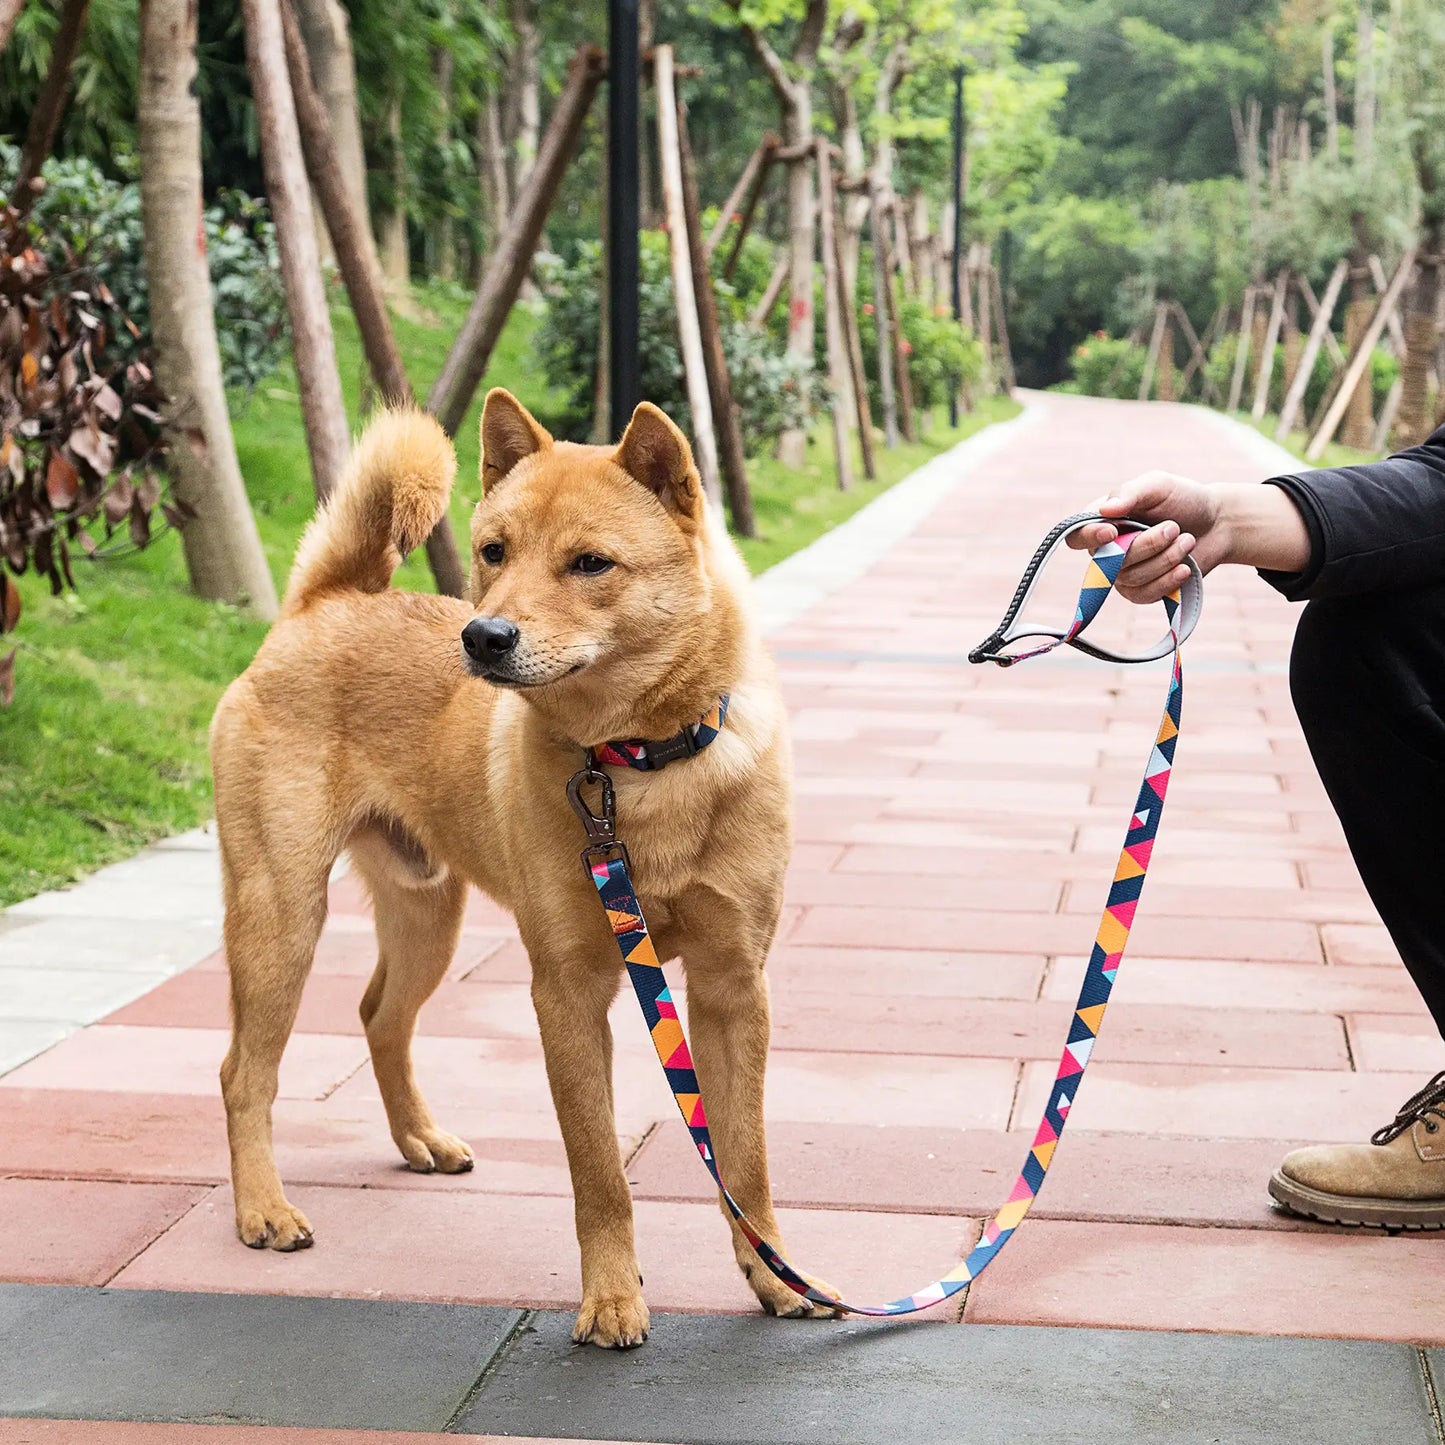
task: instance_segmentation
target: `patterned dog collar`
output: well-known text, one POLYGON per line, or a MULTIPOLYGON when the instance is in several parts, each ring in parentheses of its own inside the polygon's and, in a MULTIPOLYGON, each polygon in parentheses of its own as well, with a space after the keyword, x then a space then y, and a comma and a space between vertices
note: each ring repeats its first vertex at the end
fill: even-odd
POLYGON ((688 724, 672 737, 659 741, 627 740, 608 742, 595 749, 593 755, 597 764, 626 767, 638 770, 658 770, 679 759, 695 755, 715 740, 723 727, 729 704, 729 696, 724 694, 714 706, 696 722, 688 724))

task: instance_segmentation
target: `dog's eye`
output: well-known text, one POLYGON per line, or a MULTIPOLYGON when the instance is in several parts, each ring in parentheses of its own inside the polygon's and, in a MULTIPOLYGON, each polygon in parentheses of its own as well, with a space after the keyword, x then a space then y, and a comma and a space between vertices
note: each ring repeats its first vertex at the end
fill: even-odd
POLYGON ((483 546, 480 551, 484 561, 491 565, 498 565, 503 561, 505 553, 504 545, 499 542, 493 542, 483 546))
POLYGON ((610 570, 615 564, 609 559, 596 554, 579 554, 573 561, 572 568, 574 572, 590 575, 596 575, 610 570))

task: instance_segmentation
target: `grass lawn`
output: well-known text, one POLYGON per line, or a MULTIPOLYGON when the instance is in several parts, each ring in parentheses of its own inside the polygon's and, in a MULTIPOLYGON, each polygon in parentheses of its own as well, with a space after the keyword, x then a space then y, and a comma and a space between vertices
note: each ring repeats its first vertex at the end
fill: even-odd
MULTIPOLYGON (((1348 447, 1336 442, 1329 442, 1319 460, 1310 465, 1327 468, 1359 464, 1378 460, 1388 453, 1375 451, 1363 451, 1348 447)), ((1269 415, 1257 421, 1249 416, 1241 414, 1238 419, 1252 426, 1273 442, 1278 421, 1277 415, 1269 415)), ((1305 461, 1305 450, 1310 439, 1308 434, 1302 431, 1295 431, 1281 444, 1301 461, 1305 461)))
MULTIPOLYGON (((25 609, 18 632, 4 642, 18 644, 16 696, 0 728, 0 906, 59 885, 129 854, 158 837, 194 826, 211 815, 206 730, 219 693, 253 656, 266 628, 231 609, 190 596, 178 537, 166 534, 143 553, 77 565, 79 592, 55 598, 31 575, 18 579, 25 609)), ((987 423, 1016 413, 1017 404, 996 397, 955 431, 936 424, 923 442, 880 453, 880 480, 839 494, 831 477, 831 441, 824 426, 804 468, 790 473, 768 459, 753 466, 754 498, 762 537, 743 544, 751 568, 760 571, 820 535, 918 465, 987 423)), ((279 587, 284 580, 299 532, 313 509, 312 489, 294 377, 283 372, 234 405, 236 442, 266 552, 279 587)), ((468 302, 458 291, 427 290, 419 299, 435 319, 395 322, 414 385, 422 393, 439 370, 468 302)), ((527 402, 540 405, 546 389, 531 350, 532 317, 519 307, 509 321, 482 387, 505 384, 527 402)), ((478 493, 478 400, 458 436, 459 472, 451 513, 463 546, 478 493)), ((352 420, 356 421, 364 363, 349 312, 334 312, 340 371, 352 420)), ((430 591, 431 579, 420 549, 396 576, 398 586, 430 591)))

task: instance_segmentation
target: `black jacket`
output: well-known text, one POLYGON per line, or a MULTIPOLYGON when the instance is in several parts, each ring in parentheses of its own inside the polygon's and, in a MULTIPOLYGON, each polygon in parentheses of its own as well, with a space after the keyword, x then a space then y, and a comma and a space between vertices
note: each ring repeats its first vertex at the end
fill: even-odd
POLYGON ((1291 600, 1401 590, 1445 582, 1445 430, 1443 426, 1422 444, 1375 463, 1311 471, 1271 478, 1269 483, 1285 489, 1302 512, 1311 537, 1311 562, 1301 573, 1261 572, 1262 577, 1291 600))

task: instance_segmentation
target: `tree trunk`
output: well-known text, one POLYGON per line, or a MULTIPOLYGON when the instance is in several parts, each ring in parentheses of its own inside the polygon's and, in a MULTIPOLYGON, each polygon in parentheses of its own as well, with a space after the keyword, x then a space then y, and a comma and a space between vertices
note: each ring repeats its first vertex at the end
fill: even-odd
POLYGON ((84 29, 89 0, 65 0, 60 25, 52 50, 48 70, 31 114, 10 202, 22 215, 28 213, 36 193, 32 185, 52 151, 69 92, 71 71, 84 29))
MULTIPOLYGON (((1372 366, 1366 365, 1351 395, 1340 440, 1345 446, 1360 450, 1368 449, 1373 436, 1372 366)), ((1346 311, 1345 324, 1345 352, 1351 355, 1375 308, 1370 296, 1369 274, 1366 255, 1360 253, 1353 256, 1350 275, 1351 299, 1346 311)))
MULTIPOLYGON (((325 106, 314 85, 303 41, 291 10, 283 6, 282 15, 288 68, 307 168, 335 246, 337 264, 348 293, 371 375, 387 404, 415 404, 414 394, 404 367, 384 299, 382 281, 363 217, 352 206, 325 106)), ((426 543, 428 560, 439 591, 450 596, 465 596, 467 577, 448 518, 444 513, 426 543)))
POLYGON ((511 191, 506 162, 506 152, 499 95, 493 90, 488 92, 477 114, 477 149, 480 166, 479 183, 484 202, 484 211, 487 228, 486 242, 492 245, 505 229, 509 215, 511 191))
POLYGON ((867 168, 866 156, 856 102, 849 88, 837 86, 835 90, 835 118, 841 144, 844 176, 851 186, 844 194, 839 235, 843 286, 850 306, 856 304, 862 233, 869 217, 869 201, 865 190, 853 187, 865 176, 867 168))
POLYGON ((540 31, 537 21, 536 0, 512 0, 511 22, 515 43, 512 70, 512 98, 516 108, 516 121, 513 148, 512 189, 514 194, 520 193, 536 162, 541 129, 540 114, 540 31))
POLYGON ((141 3, 138 136, 146 263, 158 379, 171 397, 177 420, 201 433, 205 445, 195 447, 181 434, 174 437, 170 457, 175 493, 194 513, 180 534, 192 587, 200 596, 241 605, 265 620, 277 615, 277 595, 241 477, 226 404, 202 230, 201 124, 193 86, 196 74, 197 10, 193 0, 145 0, 141 3))
POLYGON ((697 463, 705 493, 709 500, 721 505, 721 482, 706 363, 704 355, 685 214, 672 46, 663 44, 654 51, 654 71, 660 178, 668 237, 676 319, 697 463))
POLYGON ((723 344, 715 292, 701 226, 701 205, 695 164, 687 128, 687 109, 679 97, 677 125, 685 223, 710 402, 716 430, 721 476, 733 527, 741 536, 757 536, 747 471, 738 407, 734 401, 723 344))
MULTIPOLYGON (((815 343, 814 290, 814 258, 816 246, 816 209, 811 167, 805 158, 788 162, 787 186, 790 248, 789 317, 786 348, 787 354, 811 366, 815 343)), ((792 148, 812 145, 812 101, 809 83, 804 81, 794 85, 792 102, 785 112, 783 126, 785 143, 792 148)), ((801 467, 806 457, 806 432, 798 427, 784 432, 779 442, 779 457, 785 466, 801 467)))
POLYGON ((849 413, 853 409, 847 344, 840 302, 840 278, 838 274, 838 255, 834 230, 836 216, 833 195, 830 147, 825 137, 815 141, 818 171, 818 186, 824 281, 825 327, 830 389, 830 409, 835 449, 836 476, 840 490, 848 490, 852 483, 852 460, 850 452, 849 413))
POLYGON ((1174 347, 1172 307, 1167 302, 1162 304, 1160 347, 1158 356, 1157 385, 1156 389, 1158 400, 1168 403, 1176 400, 1174 360, 1174 347))
POLYGON ((1442 256, 1438 252, 1420 257, 1405 322, 1405 349, 1400 372, 1402 387, 1400 404, 1396 420, 1395 444, 1401 448, 1419 445, 1432 431, 1428 401, 1428 379, 1434 356, 1438 331, 1438 304, 1441 276, 1442 256))
POLYGON ((602 77, 602 56, 595 48, 582 46, 570 61, 568 78, 538 150, 538 160, 524 190, 517 197, 504 234, 498 238, 489 255, 480 286, 462 328, 429 395, 427 405, 450 435, 455 435, 467 411, 507 317, 529 269, 553 198, 574 152, 586 116, 602 77))
POLYGON ((401 112, 401 100, 398 95, 392 102, 388 112, 388 132, 392 186, 392 205, 384 216, 380 227, 381 265, 388 285, 400 293, 409 288, 410 274, 409 243, 407 221, 407 175, 403 143, 401 112))
POLYGON ((358 106, 356 73, 347 12, 339 0, 294 0, 294 7, 315 85, 326 111, 341 177, 352 210, 363 222, 362 244, 368 253, 368 264, 379 276, 380 265, 371 224, 365 156, 358 106))
POLYGON ((1299 327, 1298 310, 1298 290, 1292 282, 1287 296, 1283 318, 1283 359, 1282 392, 1287 396, 1298 371, 1303 347, 1303 337, 1299 327))
MULTIPOLYGON (((454 60, 451 49, 442 44, 433 53, 432 66, 439 103, 437 142, 443 154, 449 153, 452 134, 454 60)), ((430 237, 432 274, 438 279, 449 282, 455 278, 456 268, 455 228, 452 214, 444 207, 439 206, 430 237)))
POLYGON ((242 0, 247 56, 259 132, 267 195, 275 228, 291 326, 297 378, 317 500, 324 501, 340 477, 350 449, 349 427, 338 375, 333 337, 319 262, 309 190, 287 65, 279 0, 242 0))

